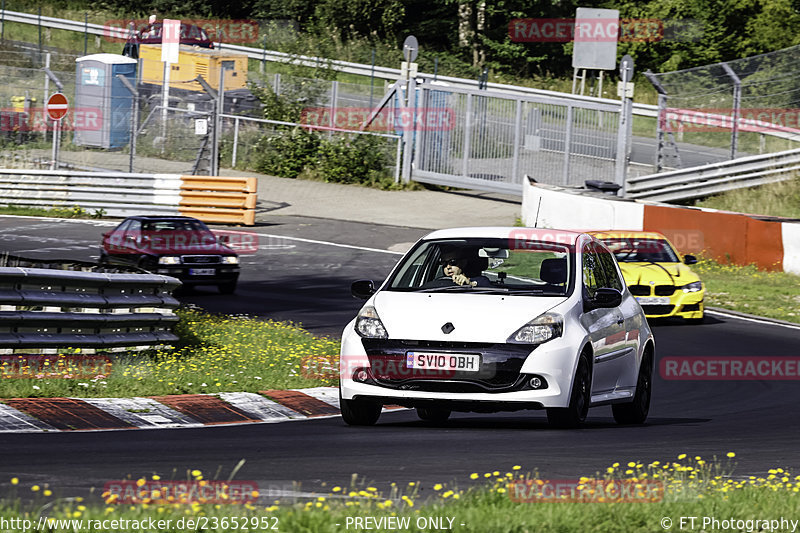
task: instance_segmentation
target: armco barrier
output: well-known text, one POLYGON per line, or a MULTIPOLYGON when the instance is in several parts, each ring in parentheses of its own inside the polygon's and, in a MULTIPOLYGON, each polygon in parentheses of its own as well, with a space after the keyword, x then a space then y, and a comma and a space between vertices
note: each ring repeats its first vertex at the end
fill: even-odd
POLYGON ((682 253, 704 253, 721 262, 744 265, 753 264, 764 270, 780 270, 800 274, 800 220, 726 212, 712 209, 676 206, 651 202, 625 199, 573 189, 566 189, 535 183, 528 181, 523 190, 522 219, 525 226, 581 230, 607 230, 658 231, 670 237, 682 253), (675 239, 676 235, 696 235, 700 238, 675 239))
POLYGON ((181 284, 176 278, 128 269, 126 273, 114 268, 99 267, 93 263, 31 260, 13 256, 2 256, 0 270, 0 354, 57 352, 61 348, 80 348, 84 354, 88 351, 117 351, 125 349, 155 347, 176 341, 177 337, 171 330, 178 319, 173 310, 180 304, 170 293, 181 284))
POLYGON ((207 222, 254 225, 257 194, 257 178, 190 176, 171 174, 102 173, 88 172, 6 169, 0 169, 0 204, 7 204, 30 207, 71 207, 77 205, 91 212, 102 209, 109 216, 125 216, 151 214, 193 216, 207 222))

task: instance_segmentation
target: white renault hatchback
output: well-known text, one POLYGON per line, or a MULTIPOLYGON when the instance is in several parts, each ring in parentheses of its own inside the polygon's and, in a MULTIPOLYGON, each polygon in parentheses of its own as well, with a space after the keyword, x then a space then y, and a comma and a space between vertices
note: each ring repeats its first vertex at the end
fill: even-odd
POLYGON ((611 404, 616 422, 634 425, 645 421, 649 410, 655 343, 641 307, 627 289, 613 255, 598 239, 584 233, 530 228, 463 228, 436 231, 424 237, 408 251, 377 290, 369 279, 353 282, 352 295, 367 300, 356 318, 347 325, 342 336, 340 367, 341 412, 347 425, 370 425, 376 423, 385 404, 415 408, 421 420, 444 422, 452 411, 491 412, 545 408, 550 424, 557 427, 576 427, 585 420, 589 407, 611 404))

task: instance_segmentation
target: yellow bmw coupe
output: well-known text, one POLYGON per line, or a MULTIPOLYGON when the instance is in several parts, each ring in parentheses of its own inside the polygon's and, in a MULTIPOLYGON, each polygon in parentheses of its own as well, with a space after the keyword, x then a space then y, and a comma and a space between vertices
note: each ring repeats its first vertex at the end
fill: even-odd
POLYGON ((704 315, 704 299, 705 287, 699 278, 688 266, 697 262, 696 257, 688 254, 682 258, 675 248, 665 236, 656 232, 634 231, 606 231, 602 232, 591 232, 595 237, 603 241, 616 258, 629 289, 639 302, 648 318, 657 318, 679 316, 691 323, 702 323, 704 315))

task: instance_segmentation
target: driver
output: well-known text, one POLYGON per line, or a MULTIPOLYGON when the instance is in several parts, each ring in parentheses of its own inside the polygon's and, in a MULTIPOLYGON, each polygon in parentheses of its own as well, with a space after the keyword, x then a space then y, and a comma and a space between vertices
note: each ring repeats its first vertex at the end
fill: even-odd
POLYGON ((443 273, 445 277, 449 277, 453 283, 462 286, 466 285, 475 286, 482 286, 490 284, 488 279, 480 273, 481 268, 473 268, 471 261, 456 249, 442 251, 440 262, 443 268, 443 273), (471 272, 474 270, 478 273, 471 272))

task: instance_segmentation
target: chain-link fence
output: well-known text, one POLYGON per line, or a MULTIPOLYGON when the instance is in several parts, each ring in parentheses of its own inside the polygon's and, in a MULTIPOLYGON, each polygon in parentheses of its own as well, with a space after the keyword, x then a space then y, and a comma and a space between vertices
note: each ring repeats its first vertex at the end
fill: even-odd
POLYGON ((113 65, 104 71, 103 61, 122 61, 121 57, 100 59, 100 65, 91 62, 76 63, 77 55, 24 51, 0 51, 0 144, 3 148, 0 164, 10 168, 72 168, 80 170, 108 170, 157 173, 208 174, 212 168, 211 161, 216 156, 220 168, 260 171, 265 142, 299 127, 316 132, 328 139, 349 138, 365 135, 373 137, 384 159, 386 177, 398 177, 400 137, 394 131, 354 133, 361 124, 343 123, 336 118, 352 109, 369 108, 374 89, 367 85, 304 78, 280 74, 261 76, 248 74, 246 62, 225 73, 223 103, 221 109, 215 94, 219 86, 219 73, 201 61, 173 64, 168 100, 163 97, 163 63, 139 58, 135 77, 128 77, 129 84, 138 94, 137 98, 115 72, 113 65), (284 106, 287 102, 298 112, 289 120, 265 120, 269 113, 251 87, 269 89, 284 106), (69 112, 60 123, 60 133, 54 146, 55 122, 47 116, 46 101, 55 92, 63 92, 69 100, 69 112), (325 121, 306 120, 308 108, 316 111, 325 121), (89 95, 85 89, 93 85, 99 89, 89 95), (210 92, 197 79, 201 75, 210 92))
POLYGON ((744 156, 782 151, 800 147, 800 83, 795 70, 800 64, 800 45, 766 54, 689 69, 657 74, 648 72, 647 76, 659 93, 659 118, 658 125, 659 145, 656 164, 659 170, 666 167, 685 168, 704 162, 717 162, 744 156))

